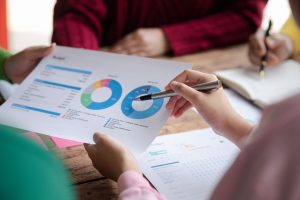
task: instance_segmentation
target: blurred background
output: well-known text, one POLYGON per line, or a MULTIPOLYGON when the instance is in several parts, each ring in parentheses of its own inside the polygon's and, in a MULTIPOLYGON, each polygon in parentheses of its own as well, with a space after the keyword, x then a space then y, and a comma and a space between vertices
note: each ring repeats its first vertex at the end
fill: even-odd
MULTIPOLYGON (((52 30, 52 22, 53 10, 56 0, 0 0, 0 46, 8 49, 13 53, 33 45, 45 45, 50 43, 50 41, 52 30)), ((279 30, 287 18, 290 14, 290 9, 288 4, 288 0, 269 0, 264 17, 263 27, 266 26, 268 19, 272 19, 274 23, 274 31, 279 30)))

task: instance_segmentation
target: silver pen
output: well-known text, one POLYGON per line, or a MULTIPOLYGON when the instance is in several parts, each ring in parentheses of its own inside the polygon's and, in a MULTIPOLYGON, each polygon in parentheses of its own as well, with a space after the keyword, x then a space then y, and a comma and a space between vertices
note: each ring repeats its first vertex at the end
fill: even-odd
MULTIPOLYGON (((134 101, 143 101, 155 99, 165 98, 170 97, 177 96, 178 94, 172 90, 169 90, 157 93, 156 93, 140 96, 134 99, 134 101)), ((216 80, 218 81, 215 81, 203 83, 197 84, 189 87, 193 88, 198 91, 204 92, 208 92, 208 91, 220 88, 221 86, 222 85, 220 80, 216 80)))

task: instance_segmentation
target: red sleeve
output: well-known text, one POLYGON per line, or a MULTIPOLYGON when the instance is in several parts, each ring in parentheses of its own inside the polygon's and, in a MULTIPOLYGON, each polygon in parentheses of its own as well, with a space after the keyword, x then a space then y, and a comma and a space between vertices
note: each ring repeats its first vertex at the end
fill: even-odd
POLYGON ((107 9, 103 0, 58 0, 55 6, 54 11, 54 23, 53 30, 52 41, 57 43, 59 45, 69 46, 90 49, 98 49, 101 38, 102 32, 102 24, 105 19, 107 13, 107 9))
POLYGON ((226 45, 230 45, 247 41, 250 34, 254 32, 260 26, 264 7, 266 3, 266 0, 236 0, 222 11, 204 18, 194 20, 187 22, 164 26, 162 28, 171 45, 172 50, 174 55, 186 54, 217 47, 221 47, 226 45))

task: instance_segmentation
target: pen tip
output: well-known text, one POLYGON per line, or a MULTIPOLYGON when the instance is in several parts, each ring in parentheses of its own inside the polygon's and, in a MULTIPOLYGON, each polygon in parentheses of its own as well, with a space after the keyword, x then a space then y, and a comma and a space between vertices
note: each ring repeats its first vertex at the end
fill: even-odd
POLYGON ((264 79, 264 71, 260 71, 259 76, 261 81, 262 80, 264 79))

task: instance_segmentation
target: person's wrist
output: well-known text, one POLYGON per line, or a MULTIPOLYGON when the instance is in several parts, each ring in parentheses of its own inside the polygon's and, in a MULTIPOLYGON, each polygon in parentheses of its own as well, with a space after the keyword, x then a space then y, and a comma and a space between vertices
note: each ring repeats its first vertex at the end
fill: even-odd
POLYGON ((233 142, 234 143, 238 146, 241 147, 242 143, 243 142, 245 138, 247 138, 249 134, 253 128, 253 125, 251 124, 237 113, 235 112, 229 118, 228 116, 225 124, 226 124, 223 129, 222 135, 233 142))
POLYGON ((131 154, 127 154, 129 155, 125 155, 120 158, 119 159, 119 163, 120 164, 116 165, 114 176, 114 177, 111 178, 114 180, 118 180, 119 177, 124 173, 128 171, 132 171, 136 172, 140 174, 142 174, 142 173, 138 165, 136 160, 133 158, 131 154))
POLYGON ((132 162, 128 163, 122 166, 121 170, 120 171, 120 175, 125 172, 128 171, 134 171, 140 174, 142 174, 141 170, 139 168, 136 163, 130 163, 132 162))
POLYGON ((163 46, 163 50, 166 52, 170 51, 171 50, 171 46, 169 40, 168 40, 166 35, 164 31, 162 30, 164 29, 158 28, 158 30, 161 40, 163 46))

